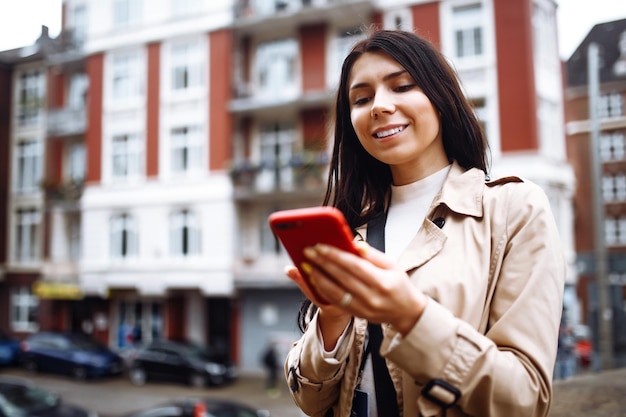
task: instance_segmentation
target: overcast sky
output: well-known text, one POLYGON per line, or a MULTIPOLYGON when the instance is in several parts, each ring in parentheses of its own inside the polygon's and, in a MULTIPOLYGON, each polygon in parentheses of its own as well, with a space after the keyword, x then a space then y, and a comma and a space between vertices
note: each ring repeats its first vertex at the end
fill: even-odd
MULTIPOLYGON (((55 36, 60 32, 61 18, 61 8, 62 0, 0 0, 0 51, 28 45, 35 41, 41 32, 41 25, 48 25, 51 36, 55 36)), ((559 7, 558 14, 560 54, 563 59, 567 59, 595 24, 615 20, 626 18, 626 0, 558 0, 559 7)))

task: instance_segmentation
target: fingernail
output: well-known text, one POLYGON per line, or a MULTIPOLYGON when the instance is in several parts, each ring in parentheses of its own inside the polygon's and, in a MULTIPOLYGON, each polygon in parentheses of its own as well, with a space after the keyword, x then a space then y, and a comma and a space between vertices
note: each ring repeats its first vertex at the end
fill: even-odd
POLYGON ((315 248, 316 251, 323 255, 327 254, 328 253, 330 249, 327 245, 321 244, 316 244, 314 248, 315 248))
POLYGON ((312 247, 306 247, 303 252, 305 256, 311 259, 314 259, 317 255, 317 254, 316 250, 312 247))
POLYGON ((301 265, 301 269, 308 275, 310 275, 313 270, 312 266, 308 263, 306 262, 302 262, 301 265))

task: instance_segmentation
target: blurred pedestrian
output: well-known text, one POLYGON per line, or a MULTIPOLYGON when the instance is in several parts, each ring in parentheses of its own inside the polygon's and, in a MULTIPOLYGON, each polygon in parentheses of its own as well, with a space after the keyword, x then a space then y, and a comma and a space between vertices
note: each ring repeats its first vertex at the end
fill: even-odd
POLYGON ((262 356, 262 362, 266 372, 266 385, 265 387, 268 393, 272 397, 277 397, 281 394, 278 388, 278 375, 280 367, 277 350, 274 342, 270 342, 267 347, 262 356))
POLYGON ((554 375, 554 379, 569 379, 573 377, 576 371, 576 362, 575 339, 572 327, 567 324, 566 320, 563 320, 560 325, 559 332, 557 354, 555 371, 554 375))

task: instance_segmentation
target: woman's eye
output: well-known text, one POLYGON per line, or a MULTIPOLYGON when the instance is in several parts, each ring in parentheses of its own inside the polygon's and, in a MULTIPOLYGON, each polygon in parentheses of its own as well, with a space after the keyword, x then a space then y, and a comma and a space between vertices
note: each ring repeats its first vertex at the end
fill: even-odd
POLYGON ((405 92, 410 90, 416 85, 412 84, 408 84, 406 85, 402 85, 398 87, 397 86, 395 90, 398 92, 405 92))
POLYGON ((362 105, 368 102, 369 98, 367 97, 363 97, 365 98, 356 98, 353 102, 353 103, 355 106, 362 105))

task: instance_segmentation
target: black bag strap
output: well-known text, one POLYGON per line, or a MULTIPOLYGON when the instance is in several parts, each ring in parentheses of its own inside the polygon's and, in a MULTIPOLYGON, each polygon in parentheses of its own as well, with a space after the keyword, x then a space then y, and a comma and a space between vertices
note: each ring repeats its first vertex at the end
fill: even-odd
MULTIPOLYGON (((399 416, 397 400, 397 394, 389 373, 385 360, 380 354, 380 348, 383 338, 381 324, 368 323, 368 332, 369 336, 368 349, 371 355, 375 386, 377 407, 379 416, 391 417, 395 417, 399 416)), ((384 252, 385 248, 385 236, 386 212, 374 218, 368 223, 366 240, 368 244, 377 249, 384 252)))

